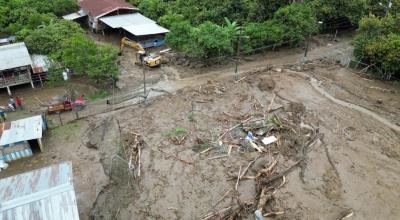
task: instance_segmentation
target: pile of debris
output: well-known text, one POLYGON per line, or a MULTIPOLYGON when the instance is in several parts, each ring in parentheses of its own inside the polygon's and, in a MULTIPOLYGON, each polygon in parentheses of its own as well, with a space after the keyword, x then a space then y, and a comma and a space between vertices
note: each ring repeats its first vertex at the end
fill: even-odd
POLYGON ((124 140, 122 144, 122 147, 124 155, 128 163, 128 174, 130 178, 131 179, 135 179, 140 177, 141 175, 141 166, 142 164, 141 159, 141 155, 142 149, 144 145, 144 142, 140 134, 134 132, 130 132, 130 133, 124 135, 124 140))
POLYGON ((212 219, 239 219, 248 215, 255 210, 255 216, 259 219, 284 214, 285 210, 281 207, 272 207, 278 203, 272 202, 277 191, 285 185, 286 181, 286 175, 292 171, 296 167, 301 167, 303 172, 306 162, 307 153, 311 145, 315 144, 321 135, 317 126, 308 121, 305 116, 305 107, 300 103, 289 102, 285 107, 274 104, 277 95, 275 94, 268 106, 264 106, 259 102, 255 101, 253 108, 254 112, 245 119, 223 132, 216 140, 198 141, 198 145, 210 143, 211 146, 200 152, 200 154, 213 151, 219 154, 207 159, 218 159, 230 156, 233 147, 242 153, 258 152, 256 158, 249 162, 247 166, 240 166, 237 176, 230 176, 228 180, 236 180, 235 186, 222 199, 222 200, 233 192, 236 192, 236 204, 231 205, 220 210, 215 210, 203 216, 203 220, 212 219), (241 180, 250 179, 255 180, 256 188, 256 196, 253 201, 241 201, 238 189, 241 180), (249 168, 254 175, 246 176, 246 173, 250 173, 249 168), (257 162, 259 166, 256 168, 255 163, 257 162), (258 162, 265 163, 260 165, 258 162))

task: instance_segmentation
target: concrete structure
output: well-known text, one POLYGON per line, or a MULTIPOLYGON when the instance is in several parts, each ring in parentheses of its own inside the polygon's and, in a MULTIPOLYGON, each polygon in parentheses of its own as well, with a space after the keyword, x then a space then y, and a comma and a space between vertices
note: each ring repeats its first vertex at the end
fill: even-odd
POLYGON ((31 84, 32 88, 35 88, 31 76, 31 71, 32 61, 29 55, 29 53, 24 43, 15 43, 7 45, 0 46, 0 88, 7 88, 8 93, 11 95, 10 87, 12 86, 29 83, 31 84))
POLYGON ((43 150, 42 135, 44 129, 46 128, 42 116, 38 115, 39 116, 35 116, 14 121, 2 123, 0 125, 0 160, 9 161, 16 160, 25 157, 32 156, 33 152, 39 152, 43 150))
POLYGON ((27 220, 79 220, 79 216, 74 188, 72 179, 73 175, 71 162, 63 162, 63 163, 24 173, 6 178, 0 180, 0 219, 27 220))

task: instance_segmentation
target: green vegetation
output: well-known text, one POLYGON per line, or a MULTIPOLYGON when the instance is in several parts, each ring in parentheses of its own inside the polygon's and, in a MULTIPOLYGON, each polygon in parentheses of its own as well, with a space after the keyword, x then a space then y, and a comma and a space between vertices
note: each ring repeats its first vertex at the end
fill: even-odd
POLYGON ((111 93, 109 91, 105 90, 101 90, 99 91, 94 94, 88 96, 88 99, 91 101, 96 101, 96 100, 105 98, 111 95, 111 93))
POLYGON ((171 137, 175 137, 182 136, 186 134, 187 134, 187 130, 186 129, 181 127, 178 127, 172 130, 173 131, 168 132, 167 136, 171 137))
POLYGON ((26 44, 30 53, 34 53, 50 55, 57 67, 52 67, 49 72, 49 85, 58 85, 62 80, 62 70, 65 68, 73 69, 76 74, 86 74, 89 78, 97 81, 107 79, 117 79, 119 74, 117 63, 118 51, 110 46, 97 45, 93 40, 87 39, 84 34, 84 30, 76 22, 63 20, 58 17, 74 11, 78 9, 75 0, 44 0, 40 1, 34 0, 0 0, 0 33, 15 35, 18 41, 24 41, 26 44))
POLYGON ((78 129, 81 129, 85 122, 78 120, 70 123, 68 123, 62 126, 59 126, 51 130, 51 135, 59 137, 64 137, 64 140, 68 140, 72 137, 74 137, 77 132, 78 129))
POLYGON ((195 114, 192 110, 192 112, 189 112, 187 116, 187 118, 189 121, 190 122, 195 122, 195 114))
MULTIPOLYGON (((301 42, 307 35, 317 32, 316 17, 314 12, 310 6, 306 4, 294 3, 280 8, 271 15, 269 20, 262 22, 246 22, 242 27, 234 20, 231 22, 227 17, 203 15, 216 22, 213 22, 202 18, 198 18, 205 21, 199 24, 199 20, 185 19, 185 15, 173 13, 172 10, 158 19, 160 23, 168 27, 172 30, 167 36, 168 43, 174 48, 194 57, 201 58, 206 58, 232 54, 236 51, 236 46, 241 30, 243 30, 242 37, 244 51, 249 53, 262 46, 286 41, 290 41, 301 42)), ((184 4, 179 1, 175 4, 184 4)), ((151 0, 146 0, 141 3, 146 2, 151 0)))
POLYGON ((269 1, 261 0, 228 0, 222 1, 205 0, 201 1, 195 0, 131 0, 132 4, 137 4, 144 14, 154 19, 158 19, 159 23, 172 31, 167 34, 167 41, 173 49, 183 52, 195 58, 209 58, 224 55, 232 55, 236 52, 239 39, 238 35, 242 35, 240 51, 250 53, 267 46, 280 46, 284 42, 292 42, 288 45, 295 46, 300 45, 308 36, 317 33, 319 28, 328 29, 348 25, 360 26, 359 33, 354 42, 356 57, 362 61, 375 65, 382 70, 386 78, 399 75, 399 65, 395 65, 399 60, 399 20, 397 14, 400 10, 400 0, 391 0, 392 7, 388 8, 389 1, 379 0, 307 0, 302 3, 294 3, 288 0, 273 0, 269 1), (396 28, 388 28, 389 23, 396 28), (318 21, 323 21, 320 26, 318 21))
POLYGON ((375 66, 382 71, 378 72, 379 76, 385 79, 389 79, 393 77, 398 79, 400 76, 400 27, 400 13, 393 15, 389 14, 384 17, 377 17, 373 15, 370 15, 361 19, 359 26, 358 34, 353 42, 355 55, 361 61, 375 66))
MULTIPOLYGON (((318 21, 323 21, 322 27, 327 29, 347 23, 360 27, 358 35, 354 41, 356 57, 362 61, 373 65, 382 70, 383 78, 399 77, 399 68, 397 64, 399 60, 399 22, 400 0, 391 0, 392 8, 387 7, 389 0, 306 0, 301 3, 293 3, 289 0, 226 0, 222 1, 208 0, 128 0, 133 4, 138 6, 145 15, 155 20, 172 31, 167 34, 166 40, 174 50, 183 52, 192 57, 201 59, 229 55, 234 55, 238 48, 243 53, 252 53, 267 46, 279 46, 284 45, 297 46, 303 43, 307 37, 318 32, 319 26, 318 21), (240 48, 237 47, 240 40, 240 48)), ((92 80, 116 79, 119 74, 117 66, 117 51, 111 47, 99 45, 85 37, 80 26, 74 22, 61 20, 60 16, 74 11, 78 8, 75 0, 0 0, 0 33, 17 35, 18 41, 25 41, 31 53, 49 54, 62 68, 67 67, 72 69, 79 74, 85 74, 92 80)), ((51 80, 58 82, 59 78, 55 75, 60 70, 52 71, 51 80)))

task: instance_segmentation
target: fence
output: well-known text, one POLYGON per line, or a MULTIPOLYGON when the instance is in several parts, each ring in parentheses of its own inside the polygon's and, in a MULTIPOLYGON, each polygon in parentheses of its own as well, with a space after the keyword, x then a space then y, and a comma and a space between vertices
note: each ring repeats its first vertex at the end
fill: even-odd
POLYGON ((360 73, 363 74, 373 76, 383 80, 390 80, 393 74, 391 73, 389 73, 381 69, 374 64, 367 64, 360 61, 351 59, 349 58, 347 62, 346 67, 349 69, 355 70, 360 73))

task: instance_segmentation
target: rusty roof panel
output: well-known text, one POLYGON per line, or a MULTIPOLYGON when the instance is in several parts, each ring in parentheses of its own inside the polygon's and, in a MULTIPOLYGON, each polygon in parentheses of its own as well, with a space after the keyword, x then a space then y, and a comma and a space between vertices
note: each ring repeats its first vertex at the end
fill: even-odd
POLYGON ((128 3, 123 0, 79 0, 78 2, 79 6, 87 12, 90 16, 95 17, 100 17, 104 15, 119 9, 133 10, 137 10, 139 9, 135 7, 128 3))
POLYGON ((0 219, 32 219, 49 220, 53 219, 64 220, 75 220, 79 218, 76 199, 72 179, 72 166, 71 162, 63 162, 63 163, 51 166, 10 177, 0 180, 0 219))

